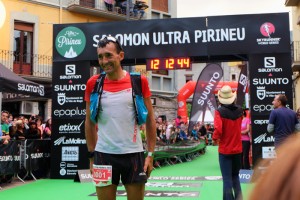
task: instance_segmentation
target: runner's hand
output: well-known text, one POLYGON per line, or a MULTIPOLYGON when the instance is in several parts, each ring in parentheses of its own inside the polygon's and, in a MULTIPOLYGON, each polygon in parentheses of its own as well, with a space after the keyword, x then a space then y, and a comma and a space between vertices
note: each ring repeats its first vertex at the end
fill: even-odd
POLYGON ((152 156, 148 156, 145 158, 144 171, 146 174, 149 179, 151 173, 153 169, 153 158, 152 156))

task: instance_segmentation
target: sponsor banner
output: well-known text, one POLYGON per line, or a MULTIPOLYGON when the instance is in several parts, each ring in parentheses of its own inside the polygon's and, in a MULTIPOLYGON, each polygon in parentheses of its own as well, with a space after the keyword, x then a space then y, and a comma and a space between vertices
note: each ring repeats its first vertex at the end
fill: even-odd
MULTIPOLYGON (((53 77, 54 77, 57 83, 63 84, 68 83, 72 83, 76 84, 83 83, 85 84, 90 75, 90 69, 89 71, 90 63, 91 62, 81 61, 78 61, 74 62, 55 62, 54 65, 53 77)), ((62 87, 60 88, 64 88, 60 90, 69 91, 67 87, 62 87)))
POLYGON ((10 174, 14 174, 19 172, 20 160, 20 153, 19 149, 20 141, 11 141, 7 144, 0 143, 0 175, 10 174))
POLYGON ((89 169, 85 169, 87 170, 78 170, 74 179, 74 182, 78 182, 83 183, 91 182, 93 181, 93 177, 92 174, 91 174, 89 169))
POLYGON ((152 176, 147 179, 152 181, 152 180, 175 181, 203 181, 207 180, 210 181, 215 181, 222 180, 222 176, 152 176))
POLYGON ((110 34, 117 37, 124 48, 125 52, 125 61, 137 59, 154 58, 158 57, 165 58, 182 56, 182 52, 189 56, 226 55, 243 54, 261 52, 290 52, 289 22, 288 13, 275 13, 273 14, 262 14, 200 17, 189 18, 155 19, 143 21, 117 22, 65 24, 60 24, 54 25, 54 43, 53 58, 54 62, 68 60, 97 60, 96 48, 98 41, 106 35, 110 34), (149 49, 157 49, 154 51, 149 51, 149 49))
POLYGON ((291 67, 290 54, 261 54, 257 55, 251 55, 249 60, 251 77, 250 82, 251 88, 250 92, 251 100, 251 115, 269 114, 273 109, 272 101, 276 95, 281 94, 286 95, 289 100, 287 107, 289 107, 292 109, 292 79, 291 80, 292 74, 291 67))
POLYGON ((262 147, 274 145, 274 139, 273 134, 269 134, 267 131, 267 126, 270 112, 274 109, 272 103, 275 96, 279 94, 283 94, 287 96, 288 102, 287 107, 292 108, 293 103, 292 84, 292 75, 290 54, 284 54, 253 54, 249 56, 250 72, 251 79, 250 80, 251 111, 252 131, 252 140, 253 160, 254 164, 263 156, 262 147))
POLYGON ((88 169, 90 163, 86 161, 87 150, 86 145, 86 141, 84 136, 76 134, 68 134, 68 137, 62 134, 57 137, 52 139, 52 147, 51 154, 56 156, 51 156, 51 172, 50 174, 51 178, 62 179, 73 179, 79 169, 88 169))
POLYGON ((46 172, 50 169, 50 152, 51 140, 25 140, 21 141, 11 141, 6 145, 0 145, 0 174, 11 174, 18 173, 20 166, 24 166, 27 171, 29 172, 41 169, 46 172))
POLYGON ((210 40, 219 41, 215 43, 209 41, 209 54, 220 55, 224 54, 223 50, 230 52, 239 54, 244 52, 247 53, 266 52, 264 53, 273 52, 279 52, 274 49, 282 47, 287 50, 290 43, 289 38, 283 35, 284 31, 287 35, 289 28, 289 23, 286 15, 280 16, 276 14, 272 15, 265 14, 267 15, 261 15, 219 16, 213 16, 208 18, 208 24, 209 24, 207 32, 214 35, 210 40), (230 33, 228 36, 231 38, 228 40, 223 40, 218 37, 218 30, 221 34, 225 31, 219 27, 226 27, 230 33), (242 45, 247 45, 247 49, 241 50, 246 47, 242 45), (241 25, 239 26, 235 26, 236 23, 241 25), (284 41, 289 43, 284 45, 284 41), (235 42, 234 44, 231 42, 235 42))
POLYGON ((146 185, 146 187, 150 187, 167 188, 184 188, 201 187, 202 185, 202 183, 184 183, 168 182, 147 182, 146 185))
POLYGON ((52 108, 53 119, 58 118, 80 118, 85 119, 85 108, 84 93, 86 89, 86 83, 90 75, 90 70, 86 70, 90 68, 89 62, 78 62, 74 63, 66 62, 59 63, 54 63, 53 72, 53 83, 52 108))
POLYGON ((274 145, 274 138, 273 134, 267 132, 267 127, 269 120, 269 115, 267 114, 263 115, 252 115, 251 117, 252 137, 252 147, 253 163, 256 164, 256 162, 262 158, 262 147, 265 146, 269 146, 274 145))
POLYGON ((44 169, 46 171, 48 170, 50 165, 51 145, 51 140, 38 140, 34 139, 36 140, 25 140, 24 144, 26 155, 25 163, 24 166, 27 171, 32 171, 40 169, 44 169))
MULTIPOLYGON (((196 191, 147 191, 149 190, 145 191, 145 197, 199 197, 200 192, 196 191)), ((127 196, 127 192, 123 190, 118 190, 116 194, 118 196, 122 196, 126 197, 127 196)), ((91 194, 88 196, 97 196, 97 194, 95 193, 91 194)))
POLYGON ((214 99, 210 97, 214 96, 214 92, 216 87, 217 87, 218 83, 223 76, 223 69, 217 64, 208 64, 202 71, 198 78, 195 88, 193 97, 191 110, 189 124, 188 129, 188 133, 191 133, 192 130, 194 125, 199 121, 203 121, 207 108, 208 106, 210 110, 215 110, 216 108, 216 104, 210 102, 215 100, 214 99), (198 119, 201 115, 202 113, 203 119, 198 119))
POLYGON ((236 104, 242 106, 243 106, 245 99, 245 95, 248 84, 247 69, 247 65, 243 65, 239 76, 238 82, 237 95, 236 104))

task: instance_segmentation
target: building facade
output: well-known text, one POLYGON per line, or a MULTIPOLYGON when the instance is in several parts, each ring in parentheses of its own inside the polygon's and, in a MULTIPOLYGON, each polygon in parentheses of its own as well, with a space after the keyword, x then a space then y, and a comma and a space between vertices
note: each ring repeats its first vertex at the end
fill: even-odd
MULTIPOLYGON (((24 78, 47 86, 51 89, 52 77, 53 24, 102 22, 119 21, 140 20, 140 17, 134 16, 130 9, 128 13, 123 11, 118 5, 114 5, 109 9, 103 0, 29 0, 7 0, 3 2, 6 13, 5 19, 2 27, 0 30, 0 62, 15 73, 24 78)), ((191 69, 185 70, 174 70, 146 71, 146 65, 130 66, 123 66, 127 71, 138 71, 147 76, 149 81, 151 90, 153 95, 152 100, 156 117, 161 116, 170 121, 177 116, 177 95, 179 90, 190 80, 197 81, 198 77, 206 63, 192 63, 191 69)), ((51 108, 52 104, 51 99, 44 98, 40 98, 9 93, 3 93, 3 109, 10 111, 14 116, 23 115, 39 114, 46 119, 51 116, 51 108)), ((144 2, 148 6, 142 19, 141 20, 158 19, 164 19, 176 17, 177 11, 177 7, 176 2, 169 0, 149 0, 144 2)), ((235 67, 227 67, 229 63, 222 63, 221 65, 224 70, 224 76, 223 81, 232 81, 234 78, 232 74, 237 76, 239 72, 232 71, 235 67)), ((91 66, 91 75, 100 72, 99 67, 91 66)), ((190 102, 192 97, 186 101, 190 102)))
POLYGON ((285 5, 289 7, 292 7, 291 12, 292 17, 291 15, 292 21, 291 19, 292 27, 292 34, 291 38, 292 42, 291 46, 292 50, 292 65, 293 75, 294 95, 294 108, 295 110, 299 108, 300 108, 300 1, 298 0, 286 0, 285 5))
MULTIPOLYGON (((107 22, 112 21, 139 20, 141 17, 135 17, 132 12, 126 13, 122 11, 120 7, 115 6, 109 11, 103 0, 42 0, 20 0, 6 0, 1 2, 2 7, 1 17, 2 25, 0 28, 0 63, 18 75, 26 79, 46 86, 51 89, 52 75, 53 26, 54 24, 71 23, 107 22)), ((51 116, 51 99, 45 98, 35 97, 9 93, 3 93, 3 98, 2 109, 11 112, 14 116, 23 115, 39 114, 46 119, 51 116)), ((152 16, 148 14, 151 7, 151 1, 149 8, 145 10, 146 12, 142 19, 146 19, 152 16)), ((159 4, 154 5, 159 9, 159 4)), ((144 4, 149 4, 146 0, 144 4)))

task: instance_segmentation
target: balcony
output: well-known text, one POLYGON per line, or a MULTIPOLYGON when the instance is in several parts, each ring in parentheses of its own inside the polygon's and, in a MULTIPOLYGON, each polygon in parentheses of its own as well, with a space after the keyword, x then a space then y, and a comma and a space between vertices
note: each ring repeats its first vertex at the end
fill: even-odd
POLYGON ((291 44, 292 54, 292 70, 293 72, 300 71, 300 41, 295 41, 291 44))
POLYGON ((0 50, 0 63, 1 63, 15 73, 21 76, 25 76, 29 79, 34 80, 43 80, 46 82, 51 82, 52 76, 52 56, 43 55, 37 54, 25 54, 21 55, 16 53, 17 52, 6 50, 0 50))
MULTIPOLYGON (((72 12, 75 12, 87 15, 92 15, 97 17, 101 17, 113 20, 122 21, 123 21, 127 20, 126 11, 122 11, 120 7, 117 7, 113 6, 111 11, 108 10, 105 5, 103 0, 70 0, 68 1, 67 10, 68 10, 72 12)), ((134 17, 132 12, 131 11, 129 18, 131 20, 136 20, 140 19, 138 17, 134 17)), ((146 11, 144 17, 142 18, 146 18, 146 11)))
POLYGON ((299 2, 299 0, 286 0, 285 2, 285 6, 298 6, 299 2))

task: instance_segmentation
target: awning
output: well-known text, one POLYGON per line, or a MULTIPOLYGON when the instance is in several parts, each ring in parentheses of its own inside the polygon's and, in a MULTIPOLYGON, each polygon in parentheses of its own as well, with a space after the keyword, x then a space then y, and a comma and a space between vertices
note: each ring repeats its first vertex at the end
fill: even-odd
POLYGON ((10 70, 0 63, 0 92, 6 92, 11 93, 22 94, 40 97, 49 98, 51 97, 51 90, 50 88, 40 84, 30 81, 19 76, 10 70))

